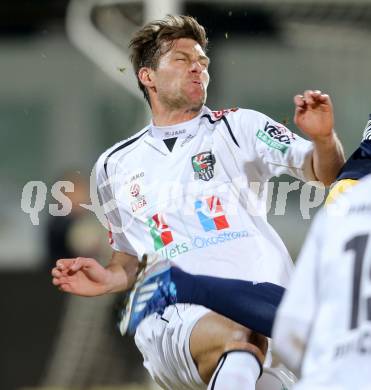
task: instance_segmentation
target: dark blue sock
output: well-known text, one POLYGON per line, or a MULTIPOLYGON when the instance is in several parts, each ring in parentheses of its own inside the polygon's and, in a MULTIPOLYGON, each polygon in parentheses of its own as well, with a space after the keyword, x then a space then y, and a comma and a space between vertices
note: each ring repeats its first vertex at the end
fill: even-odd
POLYGON ((176 267, 171 267, 171 279, 175 283, 177 290, 177 303, 191 303, 205 306, 216 312, 229 318, 251 329, 268 337, 271 337, 272 328, 277 309, 285 290, 283 287, 270 283, 259 283, 255 284, 249 281, 188 274, 176 267))

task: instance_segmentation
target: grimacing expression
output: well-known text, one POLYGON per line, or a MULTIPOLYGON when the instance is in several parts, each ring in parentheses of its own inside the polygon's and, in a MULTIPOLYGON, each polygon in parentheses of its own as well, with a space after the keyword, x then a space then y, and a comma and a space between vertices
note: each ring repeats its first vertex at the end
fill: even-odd
POLYGON ((208 67, 210 61, 199 44, 192 39, 186 38, 181 38, 172 42, 171 48, 164 54, 160 58, 157 68, 153 72, 154 88, 157 98, 162 104, 167 106, 172 109, 183 108, 194 110, 199 110, 206 101, 207 93, 207 88, 209 81, 208 67))

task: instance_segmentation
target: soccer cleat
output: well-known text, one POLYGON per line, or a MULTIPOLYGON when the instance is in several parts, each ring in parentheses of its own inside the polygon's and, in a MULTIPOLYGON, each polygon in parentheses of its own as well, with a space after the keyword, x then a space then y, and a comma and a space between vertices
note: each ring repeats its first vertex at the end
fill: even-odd
POLYGON ((133 288, 127 296, 123 308, 120 312, 119 317, 119 328, 122 335, 127 334, 134 335, 137 328, 142 320, 151 314, 155 313, 162 314, 167 306, 176 303, 176 286, 171 280, 170 269, 172 264, 167 260, 157 261, 157 257, 150 259, 151 261, 147 262, 148 257, 145 256, 144 265, 138 276, 137 281, 133 288))

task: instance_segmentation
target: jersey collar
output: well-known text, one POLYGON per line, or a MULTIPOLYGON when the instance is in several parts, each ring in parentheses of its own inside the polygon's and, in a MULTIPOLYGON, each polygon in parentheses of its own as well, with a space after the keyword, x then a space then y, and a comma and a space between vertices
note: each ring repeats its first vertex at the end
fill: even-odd
POLYGON ((154 138, 163 140, 171 138, 186 138, 190 136, 195 136, 199 127, 199 124, 202 116, 209 111, 205 105, 201 110, 198 116, 188 121, 182 122, 178 124, 174 125, 166 126, 155 126, 152 120, 149 127, 148 135, 154 138))

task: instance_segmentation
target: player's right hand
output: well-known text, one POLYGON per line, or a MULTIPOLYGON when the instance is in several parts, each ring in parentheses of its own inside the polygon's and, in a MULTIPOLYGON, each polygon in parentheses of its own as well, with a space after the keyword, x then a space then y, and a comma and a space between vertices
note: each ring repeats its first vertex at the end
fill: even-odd
POLYGON ((72 259, 60 259, 56 262, 56 266, 52 269, 51 273, 53 277, 52 283, 62 291, 82 296, 94 296, 101 295, 107 292, 111 272, 98 263, 95 259, 79 257, 72 259))

